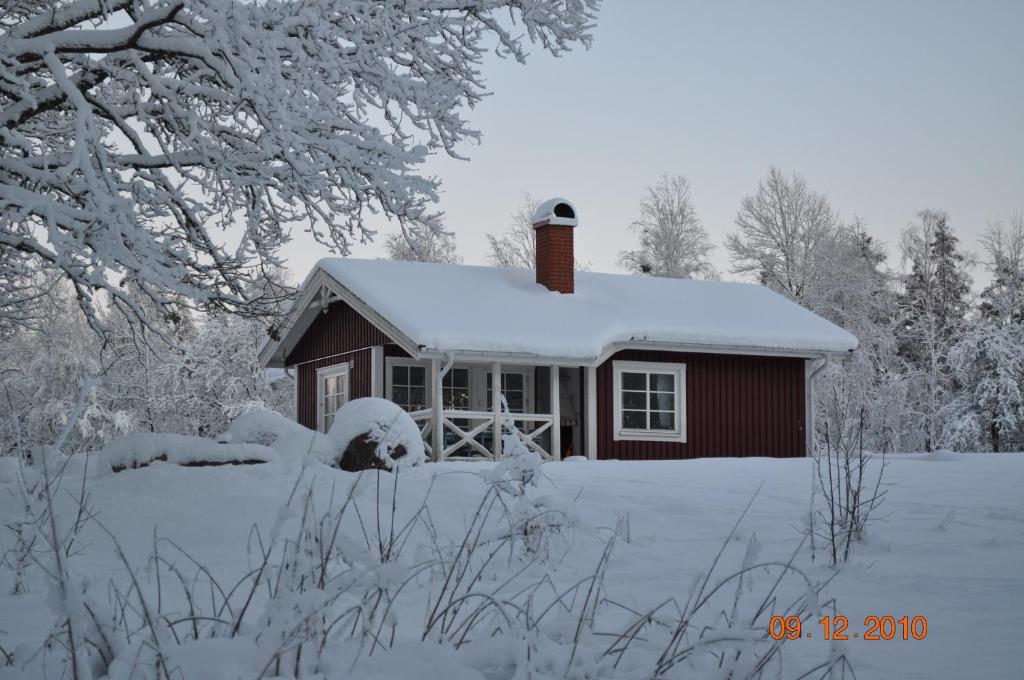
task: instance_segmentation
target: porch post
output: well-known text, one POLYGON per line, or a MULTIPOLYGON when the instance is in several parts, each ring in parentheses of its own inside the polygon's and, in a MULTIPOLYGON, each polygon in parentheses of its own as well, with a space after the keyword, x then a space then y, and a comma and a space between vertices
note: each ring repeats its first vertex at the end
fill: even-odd
POLYGON ((550 393, 552 424, 551 425, 551 455, 553 460, 560 461, 562 456, 560 416, 559 371, 559 366, 552 365, 550 368, 550 393))
POLYGON ((384 347, 381 345, 372 346, 371 353, 371 397, 384 397, 384 373, 385 369, 384 358, 384 347))
POLYGON ((503 456, 502 447, 502 419, 503 417, 501 399, 502 394, 501 385, 501 362, 494 362, 492 366, 492 402, 494 423, 493 424, 493 455, 496 460, 500 460, 503 456))
POLYGON ((440 372, 440 358, 431 358, 431 433, 432 459, 436 461, 442 460, 444 444, 443 431, 443 401, 440 372))
POLYGON ((585 418, 586 422, 586 432, 585 445, 587 457, 591 460, 596 460, 597 456, 597 382, 595 366, 586 366, 585 418))

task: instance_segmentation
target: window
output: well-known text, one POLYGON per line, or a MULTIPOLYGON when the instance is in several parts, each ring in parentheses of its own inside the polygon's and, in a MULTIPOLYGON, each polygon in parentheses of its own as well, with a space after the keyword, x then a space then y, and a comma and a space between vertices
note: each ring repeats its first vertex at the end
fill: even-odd
POLYGON ((442 381, 443 404, 445 409, 470 410, 470 373, 468 368, 451 368, 442 381))
MULTIPOLYGON (((431 396, 430 373, 428 367, 420 363, 389 361, 388 386, 388 398, 408 412, 420 410, 428 407, 432 402, 431 396)), ((470 408, 470 376, 468 368, 451 368, 442 381, 444 408, 466 410, 470 408)))
POLYGON ((391 400, 408 412, 418 411, 427 407, 427 369, 421 365, 408 365, 396 364, 391 367, 391 378, 390 382, 391 400))
POLYGON ((643 362, 617 362, 613 363, 614 417, 614 439, 619 440, 657 440, 686 442, 685 411, 685 365, 643 362))
MULTIPOLYGON (((501 390, 511 413, 525 413, 527 400, 525 374, 520 372, 502 372, 501 379, 501 390)), ((486 379, 487 408, 489 412, 493 407, 493 373, 488 371, 486 379)))
POLYGON ((349 400, 349 363, 317 369, 318 393, 318 406, 317 423, 319 431, 326 432, 330 430, 337 410, 349 400))

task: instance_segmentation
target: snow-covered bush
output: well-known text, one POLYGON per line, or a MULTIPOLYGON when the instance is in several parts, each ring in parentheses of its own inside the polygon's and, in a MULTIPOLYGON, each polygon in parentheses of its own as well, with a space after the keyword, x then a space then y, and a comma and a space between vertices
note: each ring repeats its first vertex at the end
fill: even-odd
POLYGON ((503 459, 491 469, 481 474, 492 485, 502 501, 508 516, 512 532, 528 553, 537 553, 547 556, 552 548, 552 542, 567 526, 578 522, 571 504, 556 496, 537 492, 542 478, 542 456, 525 443, 525 439, 515 426, 503 397, 502 401, 507 425, 503 432, 503 459))
POLYGON ((813 474, 810 505, 805 528, 810 540, 812 560, 818 549, 826 551, 832 567, 849 560, 855 544, 863 541, 868 526, 874 518, 887 493, 884 480, 887 463, 885 453, 877 457, 864 449, 865 416, 859 401, 833 388, 825 417, 824 443, 813 451, 813 474))
POLYGON ((327 435, 335 449, 337 457, 335 463, 339 468, 351 470, 363 469, 368 465, 378 466, 365 460, 362 465, 355 461, 357 447, 367 446, 369 455, 378 459, 380 467, 389 470, 411 467, 423 463, 426 459, 422 436, 418 426, 409 414, 391 401, 378 398, 359 398, 346 403, 336 412, 333 423, 327 435))

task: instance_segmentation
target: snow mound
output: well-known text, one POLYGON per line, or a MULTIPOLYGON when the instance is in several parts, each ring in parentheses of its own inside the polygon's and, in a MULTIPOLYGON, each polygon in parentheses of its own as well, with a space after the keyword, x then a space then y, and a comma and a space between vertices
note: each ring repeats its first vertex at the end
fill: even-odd
POLYGON ((330 438, 322 433, 307 428, 275 412, 266 410, 255 410, 243 414, 234 420, 228 429, 218 437, 218 441, 226 443, 260 444, 272 448, 282 457, 299 457, 311 455, 325 464, 332 464, 337 457, 337 448, 330 438))
POLYGON ((274 449, 263 445, 248 443, 242 444, 222 443, 201 437, 164 433, 134 433, 112 440, 100 452, 114 472, 146 466, 155 461, 162 461, 184 466, 198 466, 240 464, 257 464, 275 461, 279 458, 274 449))
POLYGON ((336 412, 334 423, 327 436, 338 453, 339 460, 354 439, 363 435, 377 443, 376 454, 387 469, 404 468, 422 464, 426 459, 422 436, 419 427, 409 414, 392 402, 382 398, 360 398, 347 403, 336 412), (400 445, 405 451, 405 455, 396 459, 391 456, 400 445))

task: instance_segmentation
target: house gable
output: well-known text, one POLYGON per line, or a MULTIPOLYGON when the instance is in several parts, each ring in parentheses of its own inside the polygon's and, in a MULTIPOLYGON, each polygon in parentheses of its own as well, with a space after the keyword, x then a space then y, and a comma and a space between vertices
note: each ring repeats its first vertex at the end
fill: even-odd
POLYGON ((373 388, 373 347, 387 347, 390 354, 406 354, 403 350, 393 343, 392 339, 345 301, 337 301, 329 304, 325 311, 318 311, 291 352, 284 359, 285 365, 296 367, 296 418, 299 423, 312 429, 317 427, 317 370, 344 363, 349 364, 349 399, 371 396, 373 388))

